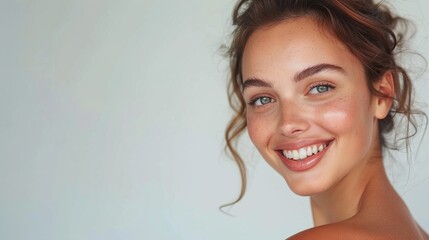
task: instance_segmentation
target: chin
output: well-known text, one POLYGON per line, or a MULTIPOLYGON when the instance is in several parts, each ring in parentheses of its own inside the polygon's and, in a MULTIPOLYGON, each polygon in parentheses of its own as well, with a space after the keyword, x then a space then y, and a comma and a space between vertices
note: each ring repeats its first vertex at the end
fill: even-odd
POLYGON ((326 184, 320 181, 313 182, 293 181, 288 181, 286 178, 285 180, 287 184, 291 190, 293 192, 297 195, 302 196, 313 196, 318 195, 329 190, 329 186, 326 186, 326 184))

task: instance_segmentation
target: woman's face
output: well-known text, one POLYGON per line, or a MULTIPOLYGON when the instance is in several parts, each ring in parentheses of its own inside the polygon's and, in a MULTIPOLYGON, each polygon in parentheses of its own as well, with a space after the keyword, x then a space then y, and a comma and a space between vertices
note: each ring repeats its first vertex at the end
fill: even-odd
POLYGON ((242 60, 243 94, 247 104, 247 124, 250 138, 266 161, 285 178, 290 188, 296 193, 302 195, 314 195, 325 191, 348 176, 359 176, 368 162, 374 155, 378 139, 377 119, 383 117, 376 97, 372 97, 368 89, 362 64, 345 46, 329 33, 309 19, 300 18, 261 28, 253 33, 246 44, 242 60))

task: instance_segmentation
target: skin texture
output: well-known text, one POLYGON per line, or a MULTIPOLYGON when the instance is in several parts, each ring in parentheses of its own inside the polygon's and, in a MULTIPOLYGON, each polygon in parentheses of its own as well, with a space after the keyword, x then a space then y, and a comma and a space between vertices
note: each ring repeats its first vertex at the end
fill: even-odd
MULTIPOLYGON (((385 173, 378 135, 378 121, 386 116, 392 103, 390 99, 372 96, 368 89, 362 64, 343 44, 309 18, 299 18, 256 29, 249 39, 244 50, 242 70, 244 84, 243 95, 248 104, 246 112, 247 116, 247 126, 250 138, 262 156, 285 180, 291 189, 297 194, 310 197, 315 228, 299 233, 289 239, 429 239, 426 233, 417 226, 402 200, 392 187, 385 173), (284 162, 291 161, 282 156, 282 150, 295 150, 303 147, 330 143, 328 147, 319 154, 315 165, 308 168, 297 170, 289 167, 284 162)), ((394 90, 391 75, 388 71, 375 85, 378 90, 393 97, 394 90)))

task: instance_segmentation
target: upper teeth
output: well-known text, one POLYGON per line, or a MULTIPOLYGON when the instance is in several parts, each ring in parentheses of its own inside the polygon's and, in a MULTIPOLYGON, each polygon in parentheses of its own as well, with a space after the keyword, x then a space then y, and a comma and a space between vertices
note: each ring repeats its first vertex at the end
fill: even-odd
POLYGON ((283 150, 283 154, 286 158, 296 160, 302 160, 317 153, 321 151, 327 147, 327 144, 322 144, 320 145, 314 145, 301 148, 297 150, 283 150))

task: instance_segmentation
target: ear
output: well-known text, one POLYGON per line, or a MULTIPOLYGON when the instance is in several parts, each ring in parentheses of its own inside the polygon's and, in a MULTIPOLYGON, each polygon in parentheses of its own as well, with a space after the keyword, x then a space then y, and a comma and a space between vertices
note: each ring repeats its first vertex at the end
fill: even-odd
POLYGON ((393 99, 395 95, 394 82, 392 72, 388 71, 384 73, 384 74, 377 82, 373 84, 374 88, 379 92, 388 97, 379 96, 375 95, 375 117, 378 119, 384 119, 387 115, 388 114, 393 102, 393 99))

